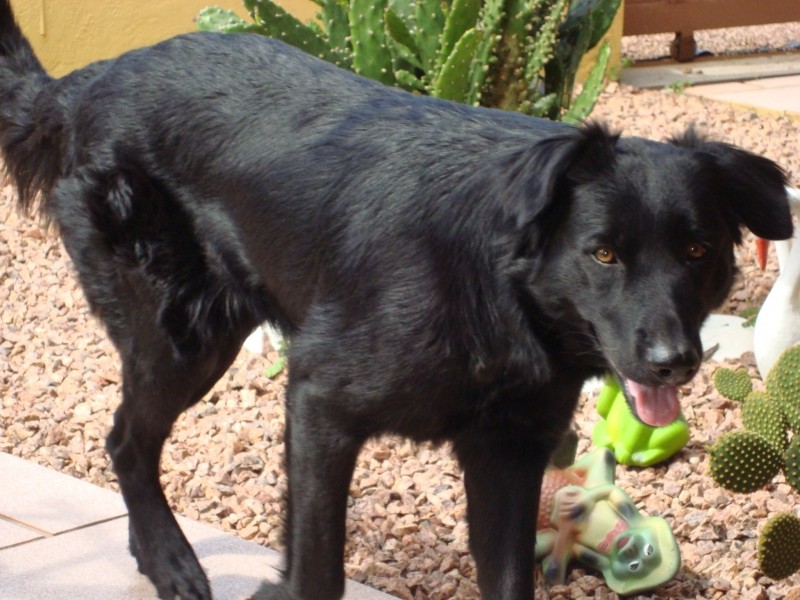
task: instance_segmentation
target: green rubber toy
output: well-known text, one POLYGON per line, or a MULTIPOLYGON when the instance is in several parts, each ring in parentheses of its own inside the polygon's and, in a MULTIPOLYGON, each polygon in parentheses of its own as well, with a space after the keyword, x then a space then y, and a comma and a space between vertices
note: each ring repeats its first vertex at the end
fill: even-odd
POLYGON ((609 588, 619 595, 637 594, 658 588, 676 575, 681 565, 680 551, 675 537, 667 521, 660 516, 647 516, 640 513, 630 496, 615 484, 615 463, 611 450, 600 448, 584 456, 566 469, 549 468, 545 472, 538 512, 535 557, 542 562, 543 575, 548 585, 564 584, 569 564, 573 559, 601 572, 609 588))
POLYGON ((596 446, 610 449, 614 454, 617 462, 628 466, 647 467, 666 460, 682 449, 690 439, 690 431, 683 414, 670 424, 662 427, 653 427, 645 424, 635 417, 629 405, 624 392, 615 377, 608 376, 598 398, 597 409, 603 419, 595 426, 592 437, 596 446))

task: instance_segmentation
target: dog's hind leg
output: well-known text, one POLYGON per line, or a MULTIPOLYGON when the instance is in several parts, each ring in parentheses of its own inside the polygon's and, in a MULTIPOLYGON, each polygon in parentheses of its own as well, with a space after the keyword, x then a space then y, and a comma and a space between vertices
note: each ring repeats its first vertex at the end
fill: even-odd
POLYGON ((87 300, 107 329, 122 361, 122 400, 106 443, 129 514, 130 547, 140 570, 154 583, 161 599, 206 600, 211 598, 208 580, 169 508, 158 478, 162 447, 178 415, 202 398, 231 364, 247 334, 263 317, 249 307, 249 290, 241 291, 222 264, 212 263, 194 230, 192 222, 172 196, 138 172, 101 176, 89 171, 60 182, 51 201, 64 243, 75 265, 87 300))
POLYGON ((106 442, 129 513, 130 550, 136 559, 140 571, 151 579, 161 599, 177 598, 206 600, 211 598, 208 581, 191 547, 179 527, 165 499, 159 480, 159 468, 162 446, 179 414, 202 397, 227 368, 236 355, 237 346, 233 345, 204 358, 181 364, 173 358, 171 352, 154 352, 152 346, 140 353, 134 352, 123 358, 123 401, 115 415, 114 426, 106 442))

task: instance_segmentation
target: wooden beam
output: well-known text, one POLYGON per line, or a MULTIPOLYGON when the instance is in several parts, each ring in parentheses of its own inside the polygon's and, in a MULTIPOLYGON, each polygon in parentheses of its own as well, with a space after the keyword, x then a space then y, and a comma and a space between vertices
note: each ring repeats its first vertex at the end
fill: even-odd
POLYGON ((633 35, 670 32, 692 31, 717 28, 800 21, 800 1, 794 0, 625 0, 624 9, 623 35, 633 35))

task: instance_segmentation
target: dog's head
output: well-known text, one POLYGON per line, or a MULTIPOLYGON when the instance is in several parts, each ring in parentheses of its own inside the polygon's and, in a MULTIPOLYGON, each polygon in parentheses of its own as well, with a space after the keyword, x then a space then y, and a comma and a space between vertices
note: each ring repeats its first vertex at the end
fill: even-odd
POLYGON ((699 369, 702 353, 699 329, 709 313, 727 297, 735 271, 733 247, 742 240, 740 228, 744 226, 763 239, 787 239, 793 232, 785 188, 786 180, 783 170, 767 159, 726 144, 707 141, 691 131, 667 143, 611 135, 602 126, 590 125, 573 134, 540 142, 530 159, 537 164, 528 188, 528 202, 515 217, 526 229, 527 248, 533 267, 526 285, 538 309, 551 317, 554 343, 574 343, 577 360, 596 360, 601 367, 613 369, 625 384, 630 404, 641 421, 655 426, 674 421, 679 411, 676 387, 690 380, 699 369))

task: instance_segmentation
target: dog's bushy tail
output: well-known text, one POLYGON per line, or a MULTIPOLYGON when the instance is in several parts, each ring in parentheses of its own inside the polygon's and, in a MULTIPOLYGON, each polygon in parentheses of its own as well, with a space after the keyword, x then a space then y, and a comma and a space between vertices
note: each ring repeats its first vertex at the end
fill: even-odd
POLYGON ((57 163, 57 154, 52 152, 54 143, 58 145, 57 136, 58 109, 51 103, 48 108, 38 101, 39 94, 51 81, 16 21, 9 0, 0 0, 0 150, 6 169, 18 191, 20 207, 27 213, 33 212, 35 201, 39 193, 48 191, 56 177, 57 163))

